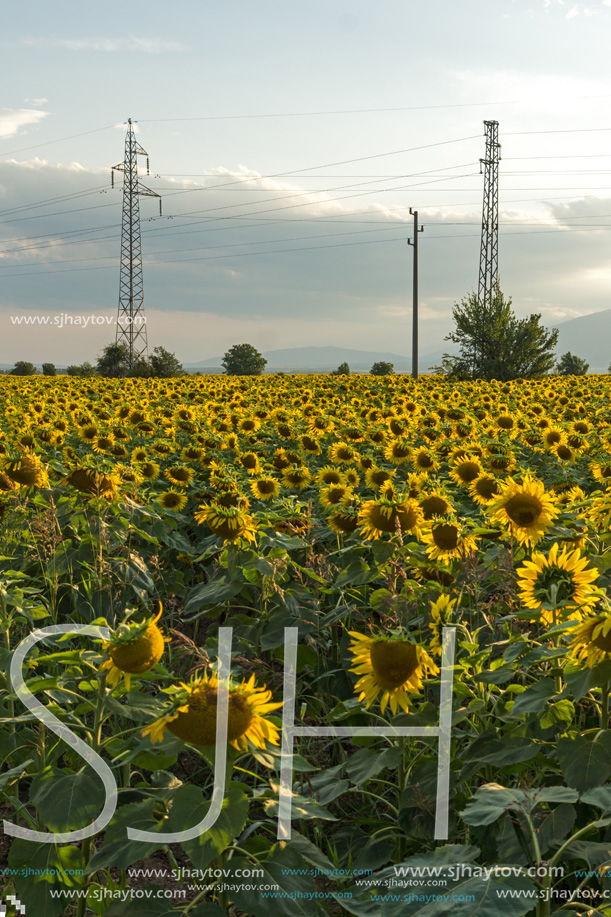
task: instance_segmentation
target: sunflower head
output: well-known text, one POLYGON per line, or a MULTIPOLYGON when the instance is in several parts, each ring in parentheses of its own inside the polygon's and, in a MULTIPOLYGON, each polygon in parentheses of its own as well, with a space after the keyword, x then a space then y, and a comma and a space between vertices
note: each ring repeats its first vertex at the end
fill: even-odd
POLYGON ((422 678, 429 674, 436 674, 440 671, 424 648, 402 636, 388 638, 367 636, 356 632, 348 632, 353 639, 349 649, 354 658, 351 671, 361 676, 355 686, 355 691, 359 693, 359 700, 364 701, 367 708, 371 707, 380 694, 380 707, 382 714, 388 704, 394 715, 399 706, 406 712, 409 708, 409 694, 418 693, 422 686, 422 678))
MULTIPOLYGON (((162 741, 165 728, 184 741, 197 745, 210 746, 216 743, 218 692, 219 683, 216 675, 206 673, 194 679, 189 685, 182 683, 182 692, 177 693, 172 709, 142 731, 144 735, 150 735, 152 743, 162 741)), ((281 707, 282 703, 271 703, 271 690, 255 687, 255 675, 238 685, 229 684, 228 742, 237 749, 247 750, 250 742, 255 748, 265 748, 267 743, 279 745, 279 730, 265 715, 281 707)))
POLYGON ((456 600, 447 594, 442 594, 437 600, 431 603, 431 612, 432 622, 429 623, 429 628, 433 633, 433 638, 430 645, 431 651, 439 655, 442 649, 442 641, 443 627, 449 625, 452 620, 452 613, 456 600))
POLYGON ((599 663, 609 659, 611 655, 611 613, 606 609, 603 613, 593 616, 588 616, 572 631, 573 637, 570 645, 571 653, 578 662, 583 662, 588 668, 592 668, 599 663))
POLYGON ((138 624, 126 622, 120 625, 112 634, 109 640, 103 642, 103 648, 108 654, 110 658, 102 664, 101 671, 108 670, 107 680, 110 685, 115 686, 123 675, 128 691, 130 686, 130 675, 140 674, 153 668, 160 660, 163 654, 166 640, 157 624, 162 612, 162 606, 160 602, 157 614, 138 624))
POLYGON ((365 501, 360 510, 358 520, 362 528, 362 533, 365 538, 374 540, 385 534, 395 534, 398 530, 404 533, 408 532, 418 536, 423 519, 423 512, 419 505, 413 500, 399 498, 395 499, 388 496, 388 490, 386 490, 387 495, 377 500, 365 501))
POLYGON ((214 535, 223 538, 225 542, 233 542, 243 538, 253 544, 256 540, 256 524, 252 516, 238 506, 224 506, 216 500, 209 505, 202 505, 197 513, 195 513, 195 518, 198 523, 205 523, 214 535))
POLYGON ((587 569, 588 558, 582 557, 579 549, 569 550, 567 546, 559 550, 559 544, 555 543, 547 555, 537 552, 517 570, 520 599, 525 608, 537 611, 546 623, 551 624, 556 620, 579 619, 597 603, 600 597, 600 591, 593 586, 599 575, 596 569, 587 569))
POLYGON ((554 519, 558 516, 559 511, 550 495, 546 493, 543 484, 527 473, 520 483, 512 479, 501 487, 500 496, 487 507, 493 519, 507 526, 520 543, 532 545, 537 544, 542 538, 554 519))

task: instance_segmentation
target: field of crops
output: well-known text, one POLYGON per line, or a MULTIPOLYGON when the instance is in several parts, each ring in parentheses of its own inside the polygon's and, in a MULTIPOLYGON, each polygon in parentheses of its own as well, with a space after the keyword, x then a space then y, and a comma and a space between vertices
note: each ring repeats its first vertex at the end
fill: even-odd
POLYGON ((611 735, 610 731, 611 609, 607 597, 611 564, 611 387, 607 376, 553 377, 537 382, 451 384, 440 377, 280 376, 261 377, 189 377, 166 380, 0 377, 0 783, 5 831, 0 848, 8 866, 0 885, 26 905, 27 915, 193 917, 352 914, 368 917, 583 913, 610 914, 604 870, 611 860, 611 735), (279 836, 279 804, 284 714, 286 724, 328 729, 293 738, 290 838, 279 836), (439 728, 443 674, 453 684, 448 803, 438 791, 444 739, 439 728), (223 807, 209 830, 186 833, 203 821, 217 796, 223 807), (159 879, 134 880, 134 864, 160 866, 159 879), (432 728, 420 736, 393 734, 389 727, 432 728), (228 713, 223 754, 213 746, 228 713), (440 868, 418 886, 415 868, 440 868), (231 672, 218 662, 230 641, 231 672), (378 735, 353 735, 358 727, 378 727, 378 735), (295 666, 288 659, 291 634, 296 635, 295 666), (128 829, 151 833, 149 840, 128 836, 128 829))

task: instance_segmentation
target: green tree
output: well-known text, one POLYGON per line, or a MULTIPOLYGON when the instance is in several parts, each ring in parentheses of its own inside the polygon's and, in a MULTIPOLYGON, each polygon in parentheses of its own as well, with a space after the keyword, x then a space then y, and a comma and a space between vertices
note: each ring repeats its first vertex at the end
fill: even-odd
POLYGON ((96 369, 90 362, 86 361, 79 365, 69 365, 66 369, 66 373, 71 376, 84 377, 90 377, 96 375, 96 369))
POLYGON ((589 363, 583 359, 574 355, 569 351, 562 355, 556 366, 556 373, 563 375, 585 375, 589 368, 589 363))
POLYGON ((154 348, 153 352, 148 359, 150 366, 152 376, 162 378, 168 378, 186 374, 182 365, 175 355, 175 354, 160 346, 154 348))
POLYGON ((33 363, 26 361, 17 361, 14 365, 8 374, 15 375, 31 375, 36 374, 37 370, 33 363))
POLYGON ((42 371, 43 375, 54 376, 57 374, 55 364, 46 362, 42 364, 42 371))
POLYGON ((505 299, 497 283, 494 289, 490 303, 481 303, 474 291, 453 307, 455 329, 446 338, 459 346, 459 355, 444 354, 441 366, 435 368, 452 379, 463 380, 478 378, 504 381, 520 378, 540 378, 553 370, 555 365, 554 351, 558 336, 557 328, 549 331, 540 325, 541 314, 531 314, 528 318, 518 319, 511 309, 511 298, 505 299))
POLYGON ((99 375, 106 377, 117 378, 129 375, 129 348, 124 344, 120 344, 112 343, 105 346, 102 353, 97 359, 97 371, 99 375))
POLYGON ((262 374, 264 368, 268 361, 251 344, 235 344, 224 355, 222 362, 226 374, 235 375, 258 375, 262 374))
POLYGON ((371 366, 370 373, 374 375, 387 375, 394 374, 394 364, 390 362, 384 361, 377 361, 371 366))
POLYGON ((330 375, 349 375, 351 371, 348 363, 343 361, 335 370, 331 371, 330 375))

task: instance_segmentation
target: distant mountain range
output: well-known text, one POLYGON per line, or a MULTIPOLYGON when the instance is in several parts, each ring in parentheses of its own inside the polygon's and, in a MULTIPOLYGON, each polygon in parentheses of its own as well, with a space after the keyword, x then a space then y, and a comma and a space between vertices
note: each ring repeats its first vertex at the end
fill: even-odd
POLYGON ((556 351, 559 357, 568 351, 575 355, 589 361, 589 373, 606 373, 611 362, 611 309, 583 316, 557 324, 559 335, 556 351))
MULTIPOLYGON (((411 358, 396 353, 360 350, 331 346, 319 347, 311 346, 267 351, 262 354, 268 360, 264 372, 276 372, 280 371, 301 373, 308 372, 327 373, 335 369, 342 363, 347 362, 352 372, 368 372, 375 362, 384 361, 392 363, 396 372, 411 372, 411 358)), ((207 372, 222 371, 222 357, 217 357, 193 364, 184 364, 184 368, 192 372, 199 371, 207 372)), ((441 359, 441 351, 422 355, 419 360, 420 371, 425 371, 441 359)))

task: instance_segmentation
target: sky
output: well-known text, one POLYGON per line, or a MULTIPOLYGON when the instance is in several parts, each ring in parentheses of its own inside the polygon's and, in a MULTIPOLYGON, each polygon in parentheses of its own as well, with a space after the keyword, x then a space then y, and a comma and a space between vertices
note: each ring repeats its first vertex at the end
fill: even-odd
POLYGON ((261 350, 326 345, 411 354, 413 208, 419 213, 420 354, 447 350, 453 305, 478 287, 483 188, 484 120, 499 121, 499 277, 518 316, 539 312, 547 326, 611 307, 611 83, 607 66, 611 24, 611 0, 572 3, 568 0, 312 0, 308 3, 188 0, 123 6, 119 17, 100 5, 34 0, 5 14, 0 45, 5 74, 0 109, 0 364, 22 359, 66 365, 94 359, 115 336, 119 286, 122 191, 121 173, 111 189, 110 168, 122 162, 128 117, 151 163, 140 157, 140 181, 163 198, 140 197, 148 349, 161 345, 189 364, 221 355, 233 344, 247 342, 261 350))

